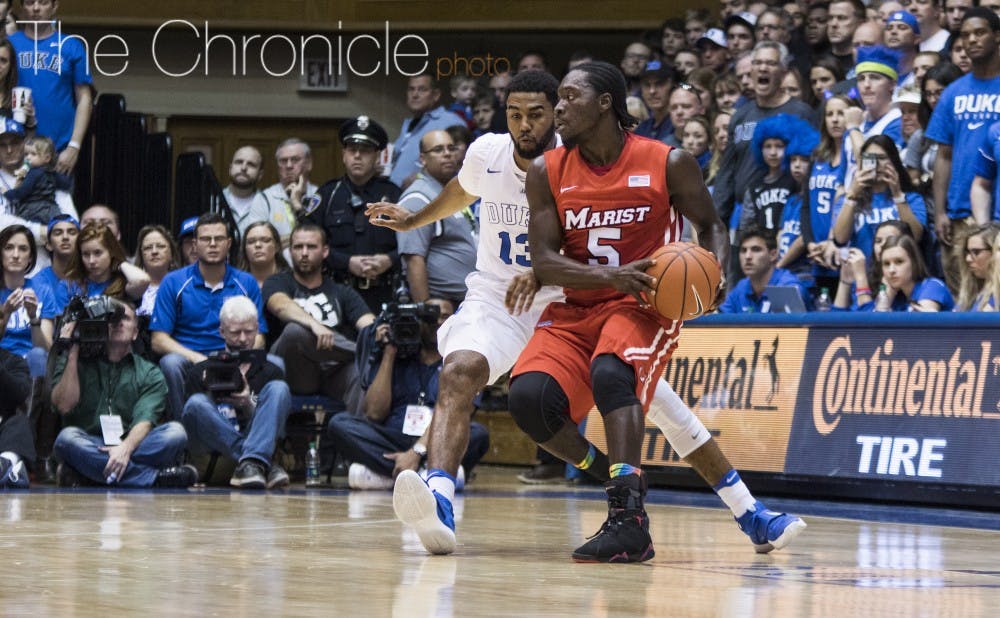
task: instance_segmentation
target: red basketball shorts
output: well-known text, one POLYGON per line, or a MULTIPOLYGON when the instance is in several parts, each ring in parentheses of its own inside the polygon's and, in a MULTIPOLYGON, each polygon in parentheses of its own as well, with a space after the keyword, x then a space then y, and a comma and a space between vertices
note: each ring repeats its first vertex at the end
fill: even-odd
POLYGON ((651 310, 640 308, 635 299, 628 297, 590 306, 583 306, 553 303, 545 309, 527 346, 521 354, 512 372, 513 376, 531 372, 541 372, 553 376, 568 397, 571 418, 579 424, 594 406, 590 374, 591 363, 598 355, 613 354, 634 368, 637 379, 636 394, 646 411, 655 390, 656 383, 679 340, 681 324, 662 317, 651 310))

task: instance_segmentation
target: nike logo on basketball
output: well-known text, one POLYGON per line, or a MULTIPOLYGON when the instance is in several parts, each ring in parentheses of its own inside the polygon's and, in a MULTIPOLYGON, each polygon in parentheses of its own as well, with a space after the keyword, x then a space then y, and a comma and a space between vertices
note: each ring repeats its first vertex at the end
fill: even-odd
POLYGON ((968 130, 975 130, 981 127, 986 123, 984 122, 978 122, 974 123, 970 122, 967 126, 968 130))
POLYGON ((694 295, 696 304, 696 310, 688 315, 691 317, 697 317, 701 315, 704 311, 704 307, 703 302, 697 289, 693 284, 692 286, 692 291, 694 295))
POLYGON ((572 185, 574 186, 565 187, 561 187, 560 190, 560 194, 570 191, 577 188, 579 186, 575 185, 572 185))

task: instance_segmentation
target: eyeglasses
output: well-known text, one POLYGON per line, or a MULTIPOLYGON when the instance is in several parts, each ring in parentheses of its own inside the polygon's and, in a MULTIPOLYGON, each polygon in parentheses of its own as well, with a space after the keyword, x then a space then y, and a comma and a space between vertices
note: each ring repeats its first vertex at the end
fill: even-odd
POLYGON ((983 252, 987 252, 991 250, 988 248, 979 248, 967 247, 965 250, 965 255, 973 258, 977 258, 983 252))
POLYGON ((677 87, 683 90, 689 91, 694 93, 699 96, 704 92, 702 90, 688 83, 681 82, 677 87))
POLYGON ((228 236, 198 236, 197 241, 206 245, 217 244, 221 244, 225 242, 229 239, 228 236))
POLYGON ((446 152, 450 153, 454 153, 459 150, 458 146, 452 145, 444 146, 446 145, 439 145, 432 148, 420 151, 423 153, 432 153, 436 155, 440 155, 446 152))

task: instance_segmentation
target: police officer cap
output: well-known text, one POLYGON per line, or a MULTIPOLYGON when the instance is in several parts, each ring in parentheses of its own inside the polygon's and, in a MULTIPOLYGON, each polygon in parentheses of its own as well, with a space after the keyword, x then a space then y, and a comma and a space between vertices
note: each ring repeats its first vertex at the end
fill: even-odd
POLYGON ((379 150, 384 149, 388 142, 388 136, 385 130, 377 123, 366 116, 359 116, 359 117, 342 125, 339 134, 342 145, 346 145, 350 143, 359 143, 372 146, 379 150))

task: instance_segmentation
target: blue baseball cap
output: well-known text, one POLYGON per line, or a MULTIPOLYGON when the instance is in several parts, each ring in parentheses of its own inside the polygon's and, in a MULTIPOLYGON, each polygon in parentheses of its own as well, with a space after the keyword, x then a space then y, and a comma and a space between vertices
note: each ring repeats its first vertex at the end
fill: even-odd
POLYGON ((23 136, 24 134, 24 129, 21 124, 7 117, 2 117, 2 125, 0 125, 0 135, 5 134, 12 133, 23 136))
POLYGON ((894 22, 900 22, 904 23, 910 27, 916 35, 920 35, 920 29, 918 20, 913 14, 908 11, 895 11, 886 19, 885 24, 887 25, 894 22))
POLYGON ((196 216, 185 219, 181 224, 178 239, 179 241, 188 235, 194 234, 199 217, 196 216))
POLYGON ((72 223, 78 230, 80 227, 78 220, 71 215, 63 213, 55 216, 51 218, 47 226, 47 236, 51 235, 52 230, 57 223, 67 222, 72 223))

